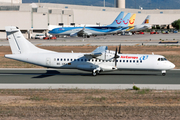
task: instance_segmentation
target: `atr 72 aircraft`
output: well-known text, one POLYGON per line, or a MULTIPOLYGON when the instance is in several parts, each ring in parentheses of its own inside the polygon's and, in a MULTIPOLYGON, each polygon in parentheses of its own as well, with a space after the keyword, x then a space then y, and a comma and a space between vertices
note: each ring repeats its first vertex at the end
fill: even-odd
POLYGON ((169 61, 163 56, 159 55, 134 54, 122 54, 120 53, 120 49, 115 51, 107 50, 107 46, 103 46, 96 48, 93 52, 89 53, 61 53, 43 49, 37 47, 24 38, 20 30, 16 27, 12 26, 9 26, 5 28, 7 33, 7 35, 12 52, 12 54, 8 54, 4 57, 20 61, 37 65, 49 68, 64 69, 77 69, 92 72, 92 76, 96 76, 98 73, 107 71, 126 70, 143 70, 162 71, 162 75, 166 75, 166 70, 174 69, 175 65, 169 61))
POLYGON ((122 11, 113 22, 112 24, 105 26, 96 26, 84 27, 86 26, 82 27, 58 27, 53 29, 49 31, 49 34, 54 35, 67 35, 72 36, 70 37, 76 36, 80 37, 87 36, 88 38, 93 35, 102 35, 110 33, 115 33, 124 29, 128 28, 128 26, 131 14, 129 13, 126 15, 124 19, 123 20, 124 12, 122 11))

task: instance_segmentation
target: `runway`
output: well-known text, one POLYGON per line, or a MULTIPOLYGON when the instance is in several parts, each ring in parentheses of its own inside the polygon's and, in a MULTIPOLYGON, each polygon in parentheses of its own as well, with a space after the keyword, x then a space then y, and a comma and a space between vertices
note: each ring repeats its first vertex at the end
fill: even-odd
POLYGON ((43 88, 51 88, 55 89, 60 88, 76 88, 89 89, 93 88, 98 89, 131 89, 133 85, 139 86, 140 88, 161 89, 180 89, 180 70, 175 70, 167 71, 167 75, 162 77, 161 72, 139 71, 119 71, 103 73, 97 76, 92 76, 90 72, 86 72, 77 70, 71 70, 63 69, 65 70, 45 69, 0 69, 0 89, 13 89, 18 88, 16 89, 43 88))

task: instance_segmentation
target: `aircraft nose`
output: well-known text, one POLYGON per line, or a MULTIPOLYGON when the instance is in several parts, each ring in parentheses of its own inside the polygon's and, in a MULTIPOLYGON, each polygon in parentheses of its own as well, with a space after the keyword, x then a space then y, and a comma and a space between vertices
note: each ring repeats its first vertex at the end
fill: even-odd
POLYGON ((171 69, 175 68, 175 65, 172 63, 170 63, 170 67, 171 69))

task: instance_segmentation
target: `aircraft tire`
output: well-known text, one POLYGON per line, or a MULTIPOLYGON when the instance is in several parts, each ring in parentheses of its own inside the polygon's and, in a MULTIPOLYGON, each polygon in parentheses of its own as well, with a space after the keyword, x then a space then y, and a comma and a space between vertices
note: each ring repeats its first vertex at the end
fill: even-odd
POLYGON ((162 73, 162 76, 165 76, 166 74, 167 73, 162 73))
POLYGON ((92 75, 95 76, 97 75, 97 72, 92 72, 92 75))

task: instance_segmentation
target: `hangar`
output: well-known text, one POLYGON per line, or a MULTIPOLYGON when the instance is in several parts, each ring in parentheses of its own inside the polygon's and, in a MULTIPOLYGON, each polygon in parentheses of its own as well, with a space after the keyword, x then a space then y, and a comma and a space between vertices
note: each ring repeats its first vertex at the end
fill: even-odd
POLYGON ((33 34, 33 32, 48 32, 48 25, 58 25, 63 23, 64 26, 70 26, 74 24, 77 26, 84 24, 89 25, 87 24, 96 25, 107 25, 111 23, 121 11, 125 11, 125 13, 129 13, 128 12, 137 14, 135 24, 141 24, 146 17, 147 15, 151 15, 150 24, 153 25, 169 25, 175 20, 179 19, 180 10, 161 10, 157 9, 153 10, 133 9, 126 9, 125 6, 125 0, 117 0, 117 8, 107 7, 84 6, 78 5, 60 4, 42 3, 38 3, 22 4, 22 0, 8 0, 12 2, 4 2, 6 0, 0 0, 1 5, 0 6, 0 17, 1 15, 0 24, 0 38, 6 38, 6 34, 4 33, 5 27, 10 25, 17 26, 25 33, 26 38, 30 38, 33 34))

